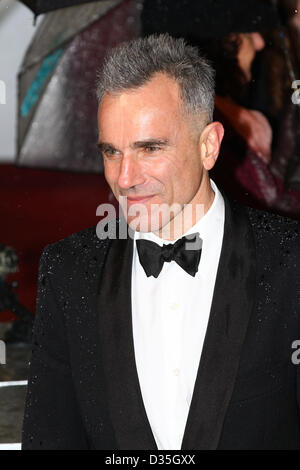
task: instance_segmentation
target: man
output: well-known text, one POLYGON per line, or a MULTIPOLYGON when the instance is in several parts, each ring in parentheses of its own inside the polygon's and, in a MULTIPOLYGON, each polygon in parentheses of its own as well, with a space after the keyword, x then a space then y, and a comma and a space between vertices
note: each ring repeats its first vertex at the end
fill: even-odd
POLYGON ((209 178, 209 171, 214 165, 219 154, 223 133, 222 123, 212 121, 214 94, 213 70, 193 47, 187 45, 183 40, 161 35, 133 41, 111 51, 99 75, 99 146, 104 158, 105 176, 117 199, 121 202, 130 236, 105 238, 95 227, 82 231, 45 248, 40 264, 38 297, 34 331, 34 341, 23 429, 23 449, 211 449, 300 448, 299 390, 300 379, 296 347, 300 338, 299 305, 300 295, 299 222, 240 206, 228 199, 209 178))

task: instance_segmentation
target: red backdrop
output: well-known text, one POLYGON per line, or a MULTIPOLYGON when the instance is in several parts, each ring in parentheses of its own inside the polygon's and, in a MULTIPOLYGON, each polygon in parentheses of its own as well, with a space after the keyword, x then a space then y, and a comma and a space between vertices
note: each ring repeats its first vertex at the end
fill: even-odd
MULTIPOLYGON (((91 174, 82 174, 51 170, 43 170, 15 167, 14 165, 2 164, 0 168, 0 215, 1 219, 0 242, 13 247, 19 256, 19 271, 8 276, 7 281, 17 280, 19 284, 15 291, 18 295, 21 302, 31 310, 35 311, 38 265, 41 253, 45 245, 54 242, 67 236, 72 233, 94 225, 101 219, 96 216, 96 208, 103 202, 112 202, 113 198, 103 175, 91 174)), ((5 321, 16 318, 10 312, 0 312, 0 321, 5 321)))

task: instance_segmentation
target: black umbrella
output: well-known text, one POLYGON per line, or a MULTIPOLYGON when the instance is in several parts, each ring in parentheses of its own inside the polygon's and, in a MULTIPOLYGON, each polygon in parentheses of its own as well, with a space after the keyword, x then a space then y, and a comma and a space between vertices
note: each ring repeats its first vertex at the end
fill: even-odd
POLYGON ((86 3, 91 3, 98 0, 19 0, 31 9, 36 16, 43 13, 56 10, 62 8, 78 5, 86 3))
POLYGON ((145 35, 156 33, 168 33, 174 36, 180 36, 197 42, 205 40, 219 38, 233 32, 242 33, 268 30, 278 25, 278 16, 272 5, 268 1, 256 0, 169 0, 144 0, 144 6, 142 14, 142 19, 143 31, 145 35))

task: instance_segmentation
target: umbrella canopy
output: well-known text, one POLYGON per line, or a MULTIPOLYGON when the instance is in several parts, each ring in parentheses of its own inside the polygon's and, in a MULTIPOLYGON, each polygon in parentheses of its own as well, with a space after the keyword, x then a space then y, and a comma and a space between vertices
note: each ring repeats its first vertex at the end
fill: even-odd
POLYGON ((19 0, 31 9, 36 17, 40 14, 45 13, 59 9, 82 4, 87 3, 91 3, 92 0, 19 0))
POLYGON ((97 70, 108 50, 121 42, 137 37, 140 33, 139 24, 140 9, 136 0, 103 0, 101 2, 68 8, 47 14, 40 25, 33 41, 26 54, 19 73, 18 143, 17 164, 23 166, 55 168, 85 172, 103 172, 102 159, 96 146, 97 136, 97 101, 95 89, 97 70))
POLYGON ((202 39, 206 39, 219 38, 232 32, 247 32, 262 31, 274 27, 278 25, 278 17, 271 2, 267 0, 201 0, 197 1, 193 0, 145 0, 142 17, 143 29, 145 35, 155 33, 163 33, 167 32, 174 36, 181 36, 197 40, 202 39))

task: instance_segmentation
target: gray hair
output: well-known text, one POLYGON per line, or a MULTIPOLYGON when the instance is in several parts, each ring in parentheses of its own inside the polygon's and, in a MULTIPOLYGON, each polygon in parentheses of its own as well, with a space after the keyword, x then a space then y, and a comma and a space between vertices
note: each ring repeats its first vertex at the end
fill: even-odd
POLYGON ((159 34, 137 39, 121 44, 110 51, 97 75, 97 87, 96 91, 99 104, 106 93, 118 93, 130 89, 137 88, 147 83, 157 73, 165 73, 178 83, 184 108, 188 113, 197 115, 205 113, 209 122, 213 121, 215 77, 214 70, 208 61, 199 55, 198 49, 187 44, 183 38, 176 39, 167 34, 159 34))

